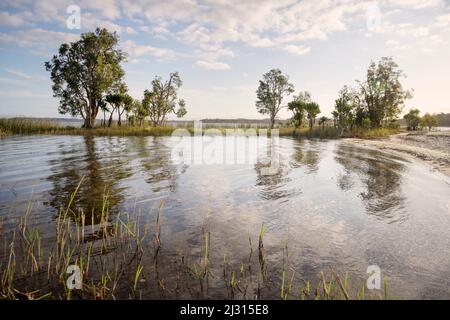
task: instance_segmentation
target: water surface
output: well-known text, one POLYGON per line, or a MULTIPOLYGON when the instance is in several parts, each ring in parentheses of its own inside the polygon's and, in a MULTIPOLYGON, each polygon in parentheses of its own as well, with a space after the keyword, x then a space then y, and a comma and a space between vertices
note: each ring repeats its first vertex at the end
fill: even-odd
POLYGON ((195 250, 202 227, 207 226, 211 233, 212 257, 221 260, 225 254, 235 261, 245 260, 248 254, 248 238, 256 242, 262 222, 269 226, 265 242, 269 262, 276 266, 282 257, 282 249, 287 243, 291 265, 304 279, 317 278, 321 271, 335 270, 349 273, 350 277, 364 283, 367 266, 375 264, 381 268, 382 275, 388 277, 393 294, 401 298, 450 298, 450 181, 421 162, 379 151, 369 150, 341 141, 302 141, 291 139, 280 139, 280 167, 274 176, 261 174, 264 150, 257 156, 261 162, 229 165, 174 163, 172 153, 175 143, 169 138, 127 137, 32 136, 28 137, 11 137, 0 140, 0 213, 2 234, 6 233, 23 213, 31 200, 33 207, 32 223, 40 228, 50 241, 54 231, 55 217, 84 177, 73 206, 94 213, 94 222, 99 220, 95 213, 101 210, 104 193, 108 194, 112 215, 121 211, 153 214, 160 203, 164 201, 162 238, 165 247, 195 250))

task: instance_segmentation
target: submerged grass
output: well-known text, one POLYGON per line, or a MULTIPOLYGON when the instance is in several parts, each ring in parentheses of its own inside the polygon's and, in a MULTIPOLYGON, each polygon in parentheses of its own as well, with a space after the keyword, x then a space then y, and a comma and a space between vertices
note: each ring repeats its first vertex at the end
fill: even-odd
MULTIPOLYGON (((95 136, 170 136, 177 127, 167 126, 159 126, 155 127, 147 126, 128 126, 96 127, 92 129, 87 129, 68 126, 61 126, 54 122, 45 120, 22 118, 10 118, 6 119, 0 119, 0 136, 8 134, 17 134, 21 135, 38 134, 72 135, 95 136)), ((299 138, 315 138, 322 139, 345 138, 356 138, 369 139, 389 136, 400 132, 400 130, 384 128, 376 129, 354 129, 348 132, 342 132, 336 128, 332 127, 316 127, 311 130, 308 128, 302 128, 284 127, 279 129, 279 136, 289 136, 299 138)), ((222 134, 226 134, 229 129, 221 128, 216 128, 212 131, 222 134)), ((256 132, 265 134, 271 130, 264 129, 256 129, 256 132)), ((194 134, 194 129, 190 126, 185 128, 190 134, 194 134)), ((205 128, 202 130, 211 130, 205 128)))
POLYGON ((221 264, 215 257, 221 254, 214 251, 210 231, 204 226, 201 231, 198 250, 185 253, 164 246, 163 223, 161 219, 162 203, 153 215, 143 216, 139 213, 110 215, 108 196, 103 197, 104 204, 100 212, 95 213, 101 217, 95 225, 93 219, 89 219, 83 210, 75 210, 71 206, 83 181, 78 185, 68 200, 67 206, 59 211, 54 223, 54 233, 43 238, 43 231, 33 224, 32 205, 30 204, 14 227, 2 233, 3 250, 0 254, 0 299, 166 299, 205 298, 238 299, 388 299, 388 284, 385 279, 383 291, 367 296, 363 287, 351 293, 347 274, 342 278, 333 270, 327 274, 322 272, 316 280, 303 280, 301 275, 289 264, 288 245, 283 248, 282 266, 272 265, 264 246, 264 240, 269 231, 266 223, 261 226, 257 245, 258 255, 253 255, 253 245, 250 236, 248 260, 236 261, 224 256, 221 264), (75 270, 79 270, 80 286, 72 290, 69 286, 76 283, 71 280, 75 270))

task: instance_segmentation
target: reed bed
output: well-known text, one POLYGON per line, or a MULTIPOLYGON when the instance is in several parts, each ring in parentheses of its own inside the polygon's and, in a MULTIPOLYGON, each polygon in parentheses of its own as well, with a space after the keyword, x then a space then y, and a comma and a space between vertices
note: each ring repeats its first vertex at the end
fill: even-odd
POLYGON ((266 224, 262 224, 256 247, 249 236, 248 245, 248 258, 241 261, 225 256, 220 260, 221 252, 216 252, 209 228, 202 227, 199 236, 197 249, 181 251, 167 246, 162 232, 164 228, 164 203, 145 216, 139 212, 131 214, 125 213, 110 214, 108 196, 104 194, 102 209, 98 212, 86 212, 72 207, 83 179, 68 200, 66 207, 60 209, 53 222, 55 231, 50 235, 45 234, 33 222, 32 204, 28 206, 13 228, 1 232, 0 271, 0 299, 25 299, 29 300, 50 299, 202 299, 344 299, 389 299, 387 281, 383 290, 375 294, 365 295, 363 284, 350 287, 347 274, 342 276, 332 270, 326 273, 322 272, 316 280, 304 280, 289 262, 288 245, 280 249, 283 253, 282 264, 271 265, 263 242, 269 229, 266 224), (73 270, 80 270, 80 285, 71 289, 73 270))
MULTIPOLYGON (((92 129, 87 129, 68 126, 61 126, 53 122, 35 119, 21 118, 10 118, 6 119, 0 119, 0 135, 13 134, 23 135, 38 134, 71 135, 96 136, 170 136, 177 127, 167 126, 158 126, 154 127, 145 125, 143 126, 120 126, 105 127, 99 126, 92 129)), ((306 128, 283 127, 279 129, 279 136, 288 136, 298 138, 306 138, 310 139, 314 138, 321 139, 348 138, 355 138, 370 139, 384 137, 401 132, 397 129, 390 129, 386 128, 374 129, 355 129, 348 132, 343 132, 333 127, 316 127, 311 130, 306 128)), ((219 133, 225 135, 229 129, 225 128, 213 128, 219 133)), ((255 129, 258 134, 262 131, 265 134, 271 131, 266 129, 255 129)), ((194 127, 187 127, 186 129, 192 136, 194 133, 194 127)), ((206 126, 203 131, 209 130, 206 126)))

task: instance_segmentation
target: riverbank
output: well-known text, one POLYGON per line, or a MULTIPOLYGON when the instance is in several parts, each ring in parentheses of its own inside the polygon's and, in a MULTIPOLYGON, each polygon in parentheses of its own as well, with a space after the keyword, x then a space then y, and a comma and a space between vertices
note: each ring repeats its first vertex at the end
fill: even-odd
POLYGON ((359 139, 348 139, 346 142, 369 148, 373 148, 411 155, 424 161, 430 165, 435 169, 449 176, 450 176, 450 131, 440 131, 430 132, 424 131, 422 132, 409 132, 397 134, 384 139, 367 140, 359 139))
MULTIPOLYGON (((29 135, 38 134, 61 135, 103 136, 169 136, 178 128, 173 126, 128 126, 96 127, 92 129, 88 129, 70 126, 61 126, 51 121, 45 120, 36 120, 24 118, 12 118, 8 119, 0 119, 0 135, 29 135)), ((389 136, 401 132, 397 129, 389 129, 385 128, 375 129, 355 129, 349 132, 343 132, 333 127, 317 127, 312 129, 304 128, 283 127, 279 129, 279 135, 298 138, 311 138, 324 139, 347 138, 352 138, 371 139, 389 136)), ((225 135, 228 130, 234 130, 227 128, 213 128, 225 135)), ((194 134, 194 127, 185 127, 179 129, 186 129, 190 134, 194 134)), ((260 129, 265 131, 268 129, 258 128, 256 130, 259 135, 260 129)), ((210 129, 204 127, 203 131, 210 130, 210 129)), ((248 129, 238 129, 241 130, 250 130, 248 129)))

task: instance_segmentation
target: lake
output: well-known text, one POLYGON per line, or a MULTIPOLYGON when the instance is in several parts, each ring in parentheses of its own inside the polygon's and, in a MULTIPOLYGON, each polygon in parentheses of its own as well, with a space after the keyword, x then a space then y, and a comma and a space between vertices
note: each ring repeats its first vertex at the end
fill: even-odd
MULTIPOLYGON (((107 192, 112 215, 123 211, 153 215, 163 201, 161 217, 163 253, 169 256, 176 250, 197 254, 203 227, 210 231, 211 258, 213 271, 220 273, 220 263, 225 255, 236 265, 248 258, 250 238, 255 245, 263 222, 268 228, 264 245, 275 283, 280 279, 279 270, 284 248, 288 248, 290 267, 303 279, 317 279, 322 271, 348 272, 355 286, 362 285, 367 277, 366 270, 369 265, 379 265, 383 278, 387 276, 393 297, 402 298, 450 298, 450 179, 417 160, 359 147, 344 140, 300 140, 281 138, 279 144, 279 167, 274 175, 262 175, 261 168, 268 150, 259 150, 254 163, 215 164, 174 162, 175 142, 169 137, 14 136, 0 139, 0 235, 6 239, 9 231, 32 203, 32 224, 41 230, 44 240, 51 244, 54 236, 55 220, 59 209, 66 206, 70 196, 84 177, 73 206, 91 212, 101 210, 103 195, 107 192)), ((236 155, 243 153, 244 146, 237 144, 236 155)), ((211 297, 221 297, 220 293, 212 290, 211 297)), ((8 257, 2 249, 1 263, 8 257)), ((198 137, 190 137, 188 143, 194 143, 198 137)))

